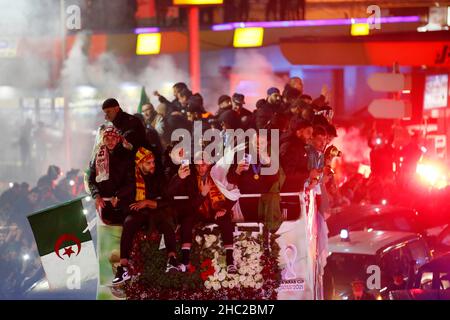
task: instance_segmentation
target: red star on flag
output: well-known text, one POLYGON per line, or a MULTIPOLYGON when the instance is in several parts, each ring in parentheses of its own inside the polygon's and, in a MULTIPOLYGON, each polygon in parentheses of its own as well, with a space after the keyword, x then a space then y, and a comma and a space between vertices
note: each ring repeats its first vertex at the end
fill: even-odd
POLYGON ((64 252, 63 255, 68 255, 69 259, 71 255, 72 254, 76 253, 73 251, 71 245, 70 247, 64 248, 64 252))

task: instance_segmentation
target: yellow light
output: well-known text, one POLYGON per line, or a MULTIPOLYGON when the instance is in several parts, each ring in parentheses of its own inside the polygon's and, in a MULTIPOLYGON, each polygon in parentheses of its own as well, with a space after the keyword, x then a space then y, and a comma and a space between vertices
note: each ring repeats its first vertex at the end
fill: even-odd
POLYGON ((208 5, 219 4, 223 4, 223 0, 173 0, 173 4, 176 5, 208 5))
POLYGON ((148 34, 138 34, 137 41, 136 50, 136 54, 139 55, 143 55, 158 54, 160 53, 161 39, 161 34, 159 33, 152 33, 148 34))
POLYGON ((236 28, 234 32, 234 36, 233 45, 236 48, 254 47, 258 47, 262 45, 263 41, 264 32, 264 28, 258 27, 252 28, 236 28))
POLYGON ((352 24, 351 27, 351 35, 354 36, 362 36, 369 35, 369 29, 370 31, 369 24, 365 23, 359 23, 357 24, 352 24))

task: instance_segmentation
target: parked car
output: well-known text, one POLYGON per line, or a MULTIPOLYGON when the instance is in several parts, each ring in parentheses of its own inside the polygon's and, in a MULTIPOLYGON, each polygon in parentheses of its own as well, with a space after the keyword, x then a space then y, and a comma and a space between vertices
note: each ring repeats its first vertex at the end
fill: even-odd
POLYGON ((393 291, 388 295, 391 300, 450 300, 450 252, 434 259, 420 268, 413 280, 409 284, 408 289, 393 291))
POLYGON ((329 238, 329 254, 325 271, 324 279, 324 291, 327 299, 348 299, 351 293, 351 283, 356 277, 366 282, 366 290, 378 299, 387 298, 386 289, 392 282, 392 276, 399 271, 406 281, 421 266, 431 260, 431 254, 426 242, 420 234, 407 232, 391 231, 370 230, 366 231, 352 231, 329 238), (367 280, 379 267, 379 288, 367 288, 367 280))

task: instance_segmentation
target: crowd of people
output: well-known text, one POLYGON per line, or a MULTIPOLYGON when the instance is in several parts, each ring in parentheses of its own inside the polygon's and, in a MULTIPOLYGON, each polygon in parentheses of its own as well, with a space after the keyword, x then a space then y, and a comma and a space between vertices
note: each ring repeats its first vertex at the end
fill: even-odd
MULTIPOLYGON (((199 17, 200 23, 205 26, 209 26, 215 23, 258 21, 301 20, 305 19, 305 14, 306 0, 269 0, 256 2, 248 0, 224 0, 223 5, 217 6, 201 6, 199 17)), ((81 0, 81 4, 85 10, 83 10, 86 23, 85 27, 94 30, 98 30, 106 28, 110 30, 123 30, 123 28, 135 28, 137 25, 137 19, 141 18, 142 13, 147 7, 139 9, 139 5, 137 1, 116 1, 114 2, 102 0, 81 0)), ((183 26, 187 25, 188 8, 181 6, 174 6, 172 0, 159 0, 154 2, 154 24, 159 27, 170 27, 183 26)))
MULTIPOLYGON (((315 99, 303 92, 303 81, 295 76, 281 90, 274 87, 267 89, 266 96, 258 101, 253 111, 246 107, 246 97, 240 93, 218 96, 217 110, 209 112, 205 109, 202 96, 191 91, 185 83, 176 83, 173 87, 174 100, 169 100, 157 91, 153 92, 159 103, 156 107, 149 102, 143 105, 140 112, 132 115, 123 111, 118 101, 112 98, 105 100, 102 107, 106 122, 100 126, 87 174, 74 169, 63 175, 59 167, 52 165, 33 189, 26 183, 13 183, 0 197, 0 219, 1 226, 0 251, 5 279, 0 292, 20 291, 43 274, 36 248, 26 218, 31 213, 84 195, 87 188, 95 202, 96 210, 104 223, 123 226, 121 241, 121 264, 112 283, 117 284, 129 279, 128 269, 134 235, 143 227, 156 228, 164 237, 168 257, 167 271, 185 272, 189 267, 193 228, 199 223, 214 223, 221 229, 228 273, 238 272, 233 257, 233 231, 235 221, 264 222, 268 232, 275 231, 283 220, 298 217, 299 197, 280 195, 315 189, 321 236, 326 239, 326 220, 336 207, 352 204, 379 203, 384 200, 394 203, 399 202, 397 187, 407 188, 422 152, 416 137, 405 135, 403 141, 395 135, 388 139, 375 132, 369 137, 371 173, 368 179, 358 173, 341 184, 337 184, 332 160, 342 154, 332 143, 337 134, 333 119, 333 111, 323 94, 315 99), (220 144, 224 149, 237 143, 237 137, 229 131, 255 129, 245 141, 243 157, 239 158, 237 151, 232 155, 233 161, 227 166, 206 151, 211 141, 195 141, 195 134, 185 136, 192 148, 184 149, 177 148, 180 140, 172 141, 172 135, 178 128, 190 133, 200 126, 202 134, 213 129, 220 135, 220 144), (270 167, 276 156, 279 168, 270 174, 263 174, 263 170, 270 167), (179 232, 181 255, 177 255, 175 225, 180 225, 179 232), (277 130, 276 153, 272 153, 273 134, 277 130), (257 195, 250 197, 239 197, 246 194, 257 195), (252 158, 252 150, 256 150, 256 157, 252 158), (188 198, 177 199, 180 195, 188 198)), ((326 251, 326 246, 318 250, 326 251)))
POLYGON ((44 274, 33 236, 27 218, 32 213, 75 198, 85 194, 83 175, 76 169, 71 170, 63 176, 60 168, 52 164, 45 175, 40 178, 34 188, 30 188, 29 183, 12 183, 9 188, 0 195, 0 249, 1 273, 3 280, 0 286, 0 297, 6 298, 19 297, 37 281, 42 279, 44 274))
POLYGON ((237 273, 233 258, 233 222, 238 221, 264 221, 269 231, 275 231, 283 219, 282 214, 294 200, 298 202, 298 196, 287 200, 280 197, 283 192, 295 193, 315 189, 321 220, 325 220, 336 185, 331 166, 332 159, 340 155, 340 151, 330 143, 338 135, 332 121, 333 112, 324 95, 314 99, 303 92, 303 82, 299 77, 290 79, 282 90, 272 87, 267 90, 267 96, 259 100, 254 111, 245 108, 245 95, 236 92, 232 96, 222 95, 218 98, 218 108, 214 114, 205 110, 202 96, 198 93, 192 93, 184 82, 173 85, 174 100, 170 101, 155 90, 154 94, 160 103, 156 108, 149 102, 142 107, 142 114, 131 115, 123 111, 117 99, 111 98, 104 101, 102 108, 107 121, 101 128, 89 167, 88 186, 100 217, 104 223, 123 226, 120 248, 121 264, 112 283, 121 283, 131 278, 128 272, 133 236, 144 226, 155 228, 164 236, 167 253, 167 271, 184 271, 189 268, 189 258, 194 226, 199 223, 215 223, 220 228, 226 255, 228 273, 237 273), (214 152, 206 152, 213 141, 197 140, 195 133, 183 135, 181 141, 187 139, 189 148, 179 147, 180 140, 171 141, 172 133, 179 128, 189 133, 200 126, 202 132, 215 131, 220 138, 218 143, 226 152, 217 159, 214 152), (174 227, 180 224, 181 256, 176 255, 176 240, 174 227), (234 134, 239 131, 251 133, 241 145, 237 145, 239 137, 234 134), (275 160, 281 164, 269 174, 264 173, 275 160), (231 163, 221 162, 231 150, 231 163), (239 199, 239 194, 256 194, 257 196, 239 199), (275 143, 279 148, 272 152, 271 146, 275 143), (239 147, 246 152, 241 154, 235 150, 239 147), (277 140, 271 139, 275 131, 277 140), (176 196, 188 196, 182 200, 176 196), (257 155, 252 159, 252 151, 257 155))

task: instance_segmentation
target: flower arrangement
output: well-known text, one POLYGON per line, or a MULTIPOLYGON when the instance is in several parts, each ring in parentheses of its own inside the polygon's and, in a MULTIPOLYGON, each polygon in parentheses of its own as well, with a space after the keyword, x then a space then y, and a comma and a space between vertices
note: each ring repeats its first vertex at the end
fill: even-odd
POLYGON ((278 267, 278 260, 279 248, 273 234, 265 244, 263 234, 252 238, 251 233, 245 232, 235 236, 233 254, 238 273, 229 275, 226 271, 225 252, 223 247, 219 229, 211 227, 199 227, 194 230, 194 239, 191 250, 191 264, 187 273, 165 273, 166 256, 164 250, 159 250, 159 237, 148 236, 144 233, 139 233, 135 238, 132 255, 133 264, 131 272, 136 276, 124 286, 127 299, 165 299, 217 300, 226 299, 242 300, 259 299, 276 299, 276 291, 280 278, 280 271, 278 267))

